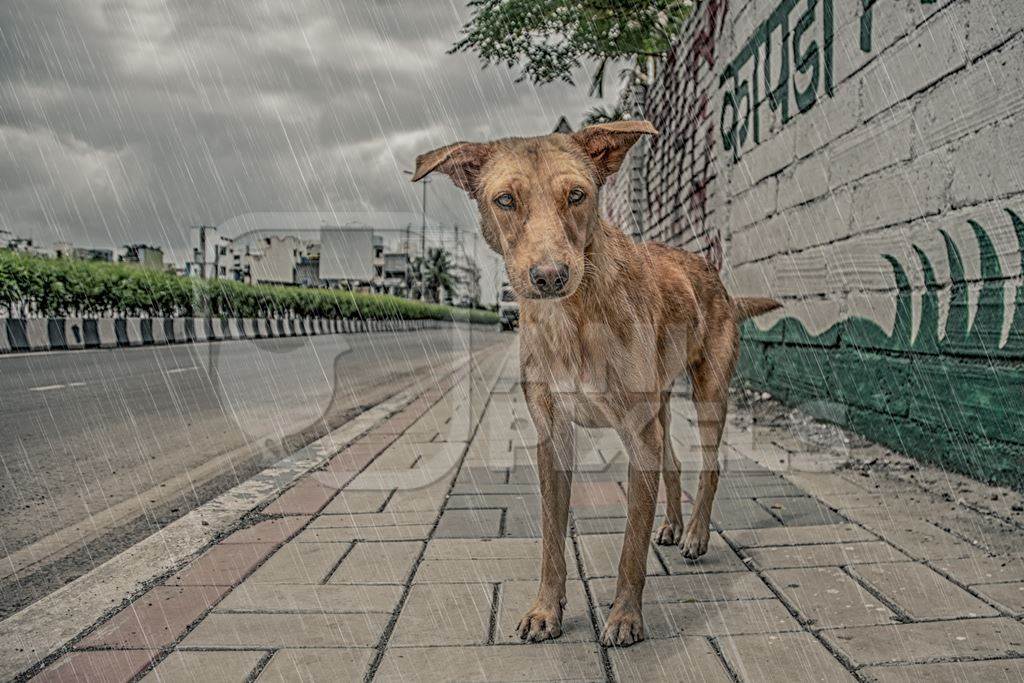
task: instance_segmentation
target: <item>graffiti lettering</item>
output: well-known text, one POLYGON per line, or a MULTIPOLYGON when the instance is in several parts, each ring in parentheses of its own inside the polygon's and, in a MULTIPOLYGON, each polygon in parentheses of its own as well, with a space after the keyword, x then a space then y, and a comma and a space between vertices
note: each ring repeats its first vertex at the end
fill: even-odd
POLYGON ((823 85, 825 95, 833 95, 833 35, 834 27, 833 0, 820 0, 820 41, 813 31, 819 15, 819 0, 783 0, 773 12, 754 32, 736 56, 726 67, 720 78, 719 87, 725 87, 720 123, 724 148, 732 153, 733 161, 738 160, 743 146, 750 137, 755 145, 761 142, 760 106, 765 100, 773 111, 778 111, 783 126, 791 119, 790 94, 791 90, 799 114, 808 111, 817 101, 819 88, 823 85), (791 15, 802 1, 805 8, 791 25, 791 15))
MULTIPOLYGON (((720 120, 720 128, 724 147, 735 163, 749 139, 755 146, 761 143, 761 105, 766 102, 773 112, 778 112, 781 125, 786 125, 793 116, 790 110, 791 93, 798 113, 805 113, 815 106, 819 98, 819 89, 828 97, 834 96, 834 0, 781 0, 771 15, 758 26, 720 76, 719 87, 724 89, 720 120), (793 13, 802 4, 804 9, 794 20, 793 13), (820 16, 820 34, 813 31, 820 16)), ((862 52, 869 53, 873 48, 873 19, 876 0, 860 0, 859 45, 862 52)), ((921 4, 933 4, 936 0, 920 0, 921 4)))

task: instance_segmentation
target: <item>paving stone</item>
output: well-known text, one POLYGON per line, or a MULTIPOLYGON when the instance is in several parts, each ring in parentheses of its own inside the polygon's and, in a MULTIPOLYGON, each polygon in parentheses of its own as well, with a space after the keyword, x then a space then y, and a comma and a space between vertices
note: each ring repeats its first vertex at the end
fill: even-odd
POLYGON ((820 642, 808 633, 782 633, 767 635, 746 635, 721 638, 718 642, 724 656, 741 681, 757 682, 764 681, 820 681, 826 683, 856 680, 820 642))
POLYGON ((714 527, 725 530, 732 529, 768 528, 782 526, 782 523, 754 500, 748 498, 744 499, 728 499, 716 500, 712 508, 711 522, 714 527))
POLYGON ((857 525, 847 524, 830 524, 826 525, 791 526, 766 529, 730 530, 723 532, 724 537, 733 545, 740 548, 768 546, 813 545, 831 543, 842 543, 877 540, 875 536, 857 525))
POLYGON ((961 617, 996 616, 997 611, 924 565, 913 563, 880 563, 853 567, 852 572, 914 619, 949 619, 961 617))
POLYGON ((624 514, 626 509, 626 496, 621 486, 616 482, 603 481, 599 482, 592 482, 582 481, 573 483, 570 505, 575 510, 612 505, 617 505, 622 507, 624 514))
POLYGON ((463 467, 456 479, 455 486, 457 488, 463 487, 472 488, 481 485, 502 485, 507 484, 508 469, 500 469, 497 470, 484 467, 463 467))
MULTIPOLYGON (((616 503, 612 503, 608 505, 598 505, 593 507, 575 508, 569 508, 569 512, 575 520, 579 521, 582 519, 599 519, 607 517, 617 517, 621 519, 626 519, 626 506, 616 503)), ((664 513, 664 506, 659 506, 659 513, 664 513)), ((655 513, 655 519, 659 518, 655 513)))
POLYGON ((789 497, 785 498, 765 497, 759 497, 757 501, 774 515, 780 518, 786 526, 803 526, 841 524, 847 521, 843 516, 831 510, 814 498, 804 497, 789 497))
POLYGON ((442 514, 433 538, 479 538, 496 537, 500 534, 503 511, 483 509, 478 510, 456 509, 448 509, 442 514))
MULTIPOLYGON (((801 627, 779 600, 767 600, 673 603, 645 603, 643 607, 645 635, 649 639, 671 638, 681 635, 725 636, 742 634, 799 631, 801 627)), ((596 605, 599 623, 603 624, 607 616, 609 605, 596 605)))
POLYGON ((884 542, 878 541, 797 546, 780 546, 744 549, 743 553, 762 569, 831 566, 839 566, 857 563, 910 561, 910 559, 884 542))
POLYGON ((391 617, 387 614, 370 613, 356 614, 242 614, 213 612, 197 625, 180 644, 179 648, 261 648, 274 649, 294 647, 374 647, 391 617))
POLYGON ((351 547, 352 543, 301 543, 293 541, 283 546, 250 576, 241 585, 264 584, 317 584, 325 579, 351 547))
POLYGON ((398 512, 422 512, 434 514, 438 513, 448 494, 450 487, 449 482, 444 480, 435 484, 417 489, 399 491, 394 494, 387 504, 385 511, 398 512))
POLYGON ((487 643, 494 589, 494 585, 487 583, 462 583, 456 584, 422 583, 413 585, 403 607, 394 632, 389 642, 389 647, 444 645, 467 645, 487 643))
POLYGON ((156 655, 156 651, 136 650, 110 650, 108 651, 78 652, 73 651, 63 656, 37 675, 31 680, 46 683, 123 683, 131 680, 148 665, 156 655))
POLYGON ((1024 659, 1013 659, 982 662, 966 662, 923 664, 893 667, 867 667, 858 672, 864 680, 877 683, 916 683, 920 681, 929 681, 929 683, 975 683, 979 681, 996 681, 1007 683, 1024 680, 1024 659))
MULTIPOLYGON (((506 559, 524 558, 540 561, 542 547, 540 540, 528 539, 434 539, 428 545, 424 558, 426 560, 506 559)), ((567 546, 572 542, 567 540, 567 546)))
POLYGON ((290 516, 282 518, 261 521, 251 526, 233 533, 221 541, 222 544, 235 543, 268 543, 279 544, 286 541, 309 521, 312 517, 304 516, 290 516))
POLYGON ((1024 616, 1024 581, 998 584, 983 584, 970 587, 987 600, 995 603, 1008 612, 1016 616, 1024 616))
POLYGON ((357 513, 377 513, 392 494, 392 490, 378 491, 354 491, 342 490, 324 509, 320 518, 324 515, 347 515, 357 513))
MULTIPOLYGON (((806 493, 801 489, 778 477, 772 476, 768 477, 764 476, 748 479, 738 480, 726 474, 721 477, 716 494, 716 500, 741 499, 777 497, 805 497, 806 493)), ((695 484, 687 488, 691 498, 695 498, 696 493, 695 484)))
POLYGON ((215 609, 219 612, 269 612, 320 613, 392 612, 403 592, 402 586, 384 585, 280 585, 251 583, 246 581, 233 590, 215 609))
MULTIPOLYGON (((537 595, 539 584, 537 580, 527 581, 507 581, 500 585, 497 617, 493 642, 500 644, 529 644, 519 638, 517 628, 519 622, 532 605, 537 595)), ((591 642, 594 638, 594 633, 590 618, 587 599, 583 589, 583 582, 569 579, 566 583, 566 597, 567 603, 563 613, 562 634, 559 638, 559 642, 591 642)))
POLYGON ((250 572, 272 552, 277 545, 270 543, 260 544, 222 544, 214 545, 198 558, 166 581, 167 585, 210 585, 231 586, 236 584, 250 572))
POLYGON ((831 567, 775 570, 765 572, 765 577, 798 612, 800 619, 816 628, 854 626, 892 623, 897 620, 896 615, 881 601, 866 590, 852 578, 840 569, 831 567))
MULTIPOLYGON (((578 540, 579 548, 585 570, 589 577, 617 577, 620 554, 623 542, 622 534, 612 534, 610 535, 596 535, 580 536, 578 540)), ((665 573, 653 547, 649 545, 646 568, 646 574, 652 575, 665 573)))
POLYGON ((582 535, 605 534, 623 534, 627 524, 627 517, 603 517, 601 518, 586 518, 580 519, 575 522, 575 526, 577 533, 582 535))
POLYGON ((494 681, 497 671, 502 681, 600 681, 606 678, 596 644, 564 643, 555 642, 530 647, 508 646, 492 646, 401 648, 390 649, 383 658, 374 680, 380 682, 407 683, 411 680, 457 680, 465 683, 494 681))
MULTIPOLYGON (((539 556, 535 558, 453 560, 424 560, 418 568, 412 583, 461 582, 485 582, 494 583, 515 580, 530 580, 539 579, 541 564, 539 556)), ((579 577, 574 556, 569 548, 566 552, 567 575, 572 578, 579 577)))
POLYGON ((656 546, 655 550, 668 569, 670 574, 708 574, 718 572, 728 572, 741 571, 750 569, 742 559, 732 550, 719 533, 711 532, 709 539, 708 549, 707 553, 696 560, 691 560, 684 557, 680 548, 676 546, 656 546))
POLYGON ((505 515, 503 527, 503 536, 510 538, 529 538, 538 539, 542 537, 542 523, 540 510, 532 510, 519 507, 510 507, 505 509, 505 515))
POLYGON ((454 494, 449 497, 446 509, 512 508, 539 512, 541 503, 540 494, 536 493, 505 494, 454 494))
POLYGON ((476 485, 464 484, 456 484, 452 491, 452 495, 509 495, 513 496, 528 495, 536 495, 539 487, 535 484, 480 484, 476 485))
POLYGON ((214 605, 227 591, 226 587, 193 586, 185 587, 157 586, 142 595, 130 605, 113 616, 77 644, 77 648, 105 647, 157 649, 169 646, 183 634, 188 626, 214 605))
POLYGON ((947 574, 963 584, 971 585, 975 584, 998 583, 1014 581, 1024 581, 1024 559, 1012 557, 994 557, 976 556, 957 560, 939 560, 932 562, 933 566, 941 572, 947 574))
POLYGON ((172 653, 142 679, 147 683, 197 683, 201 681, 235 682, 240 683, 246 681, 265 653, 257 651, 234 652, 230 651, 214 652, 197 652, 177 651, 172 653))
POLYGON ((800 471, 787 471, 783 477, 802 489, 808 494, 819 498, 826 499, 830 496, 836 495, 868 493, 868 489, 856 482, 850 480, 838 473, 829 472, 825 473, 800 471))
POLYGON ((706 638, 681 636, 673 639, 659 640, 649 640, 633 645, 626 649, 614 648, 609 650, 609 658, 616 676, 619 681, 653 681, 669 679, 683 683, 727 683, 733 680, 706 638))
POLYGON ((362 679, 376 653, 370 649, 311 649, 293 650, 283 649, 276 652, 258 678, 259 683, 306 683, 320 681, 357 681, 362 679))
MULTIPOLYGON (((740 600, 773 598, 774 594, 755 573, 747 571, 716 574, 712 575, 694 574, 667 576, 647 576, 644 594, 644 603, 740 600)), ((589 584, 595 601, 605 604, 610 604, 614 598, 616 587, 616 578, 590 579, 589 584)))
POLYGON ((857 666, 901 662, 911 663, 950 658, 979 659, 1015 656, 1024 650, 1024 625, 1009 618, 974 619, 823 630, 821 634, 833 647, 857 666))
POLYGON ((876 510, 885 505, 888 499, 887 495, 881 494, 874 494, 866 492, 858 492, 850 494, 830 494, 822 495, 821 498, 827 504, 841 511, 865 509, 871 509, 876 510))
POLYGON ((405 582, 422 550, 423 544, 418 541, 399 541, 395 542, 359 542, 345 558, 330 578, 328 583, 400 584, 405 582))
POLYGON ((982 551, 945 531, 925 521, 908 518, 903 514, 892 515, 888 512, 870 509, 848 511, 850 517, 913 557, 926 560, 955 559, 979 556, 982 551))
POLYGON ((339 528, 360 529, 371 529, 379 527, 408 526, 432 524, 434 520, 431 516, 420 512, 386 512, 382 513, 321 514, 308 526, 312 529, 339 528))
POLYGON ((326 485, 313 477, 307 477, 286 491, 277 499, 266 507, 263 512, 270 515, 311 515, 316 513, 328 503, 337 493, 337 489, 326 485))
POLYGON ((392 526, 329 527, 308 528, 299 534, 294 540, 298 543, 338 543, 356 541, 390 541, 425 540, 430 534, 433 527, 433 523, 427 524, 392 526))

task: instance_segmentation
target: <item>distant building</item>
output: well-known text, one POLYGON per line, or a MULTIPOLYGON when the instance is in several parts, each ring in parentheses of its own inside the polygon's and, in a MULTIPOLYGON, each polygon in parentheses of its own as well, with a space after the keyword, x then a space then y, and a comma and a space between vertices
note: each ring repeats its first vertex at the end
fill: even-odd
POLYGON ((121 256, 121 262, 156 270, 163 270, 165 267, 164 260, 164 256, 162 248, 141 244, 134 244, 124 246, 125 253, 121 256))
POLYGON ((455 283, 453 291, 449 292, 449 297, 456 306, 473 306, 478 305, 481 299, 481 289, 480 282, 481 276, 480 269, 475 260, 461 250, 457 250, 457 253, 451 254, 452 264, 451 273, 455 283))
POLYGON ((7 249, 13 251, 40 256, 50 255, 46 251, 35 246, 32 239, 20 237, 9 231, 4 230, 0 230, 0 248, 7 249))
POLYGON ((383 264, 381 269, 380 284, 381 291, 396 295, 403 295, 407 292, 411 275, 411 267, 409 255, 404 252, 387 252, 382 255, 383 264))
MULTIPOLYGON (((84 261, 105 262, 114 262, 114 253, 112 249, 95 248, 87 247, 76 247, 67 242, 59 242, 54 244, 54 253, 57 258, 61 258, 84 261)), ((31 241, 28 241, 28 246, 31 247, 31 241)))
POLYGON ((250 280, 255 284, 275 284, 290 285, 295 283, 295 269, 300 260, 307 255, 306 242, 292 236, 270 236, 262 239, 258 247, 250 249, 243 259, 248 265, 250 280))

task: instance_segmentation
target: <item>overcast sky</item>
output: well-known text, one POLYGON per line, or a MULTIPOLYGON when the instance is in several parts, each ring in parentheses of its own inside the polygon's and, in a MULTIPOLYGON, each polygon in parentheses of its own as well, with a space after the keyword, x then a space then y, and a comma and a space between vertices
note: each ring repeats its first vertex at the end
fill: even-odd
MULTIPOLYGON (((220 224, 239 214, 268 211, 419 211, 420 193, 400 171, 411 169, 416 153, 456 140, 547 133, 564 112, 574 126, 595 101, 587 96, 586 73, 576 89, 560 84, 539 87, 513 81, 516 73, 500 68, 482 69, 474 56, 445 54, 468 15, 463 1, 287 0, 1 0, 0 13, 0 226, 49 248, 60 239, 82 246, 118 246, 128 242, 148 242, 169 248, 179 262, 187 254, 190 224, 220 224)), ((438 221, 475 228, 475 214, 465 197, 444 178, 430 184, 430 214, 438 221)))

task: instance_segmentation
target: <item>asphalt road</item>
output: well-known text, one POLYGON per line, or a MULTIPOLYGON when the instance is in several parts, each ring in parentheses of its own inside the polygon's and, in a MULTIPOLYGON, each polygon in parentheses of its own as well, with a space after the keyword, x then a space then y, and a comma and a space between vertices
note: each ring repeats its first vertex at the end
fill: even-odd
POLYGON ((71 528, 82 529, 88 541, 26 571, 0 573, 0 616, 7 615, 99 564, 131 544, 384 399, 458 359, 510 340, 489 328, 464 326, 443 330, 320 337, 0 356, 0 557, 24 556, 38 546, 52 552, 52 539, 71 528), (219 455, 226 463, 212 476, 191 476, 201 466, 219 455), (111 511, 126 508, 138 513, 110 520, 111 511))

